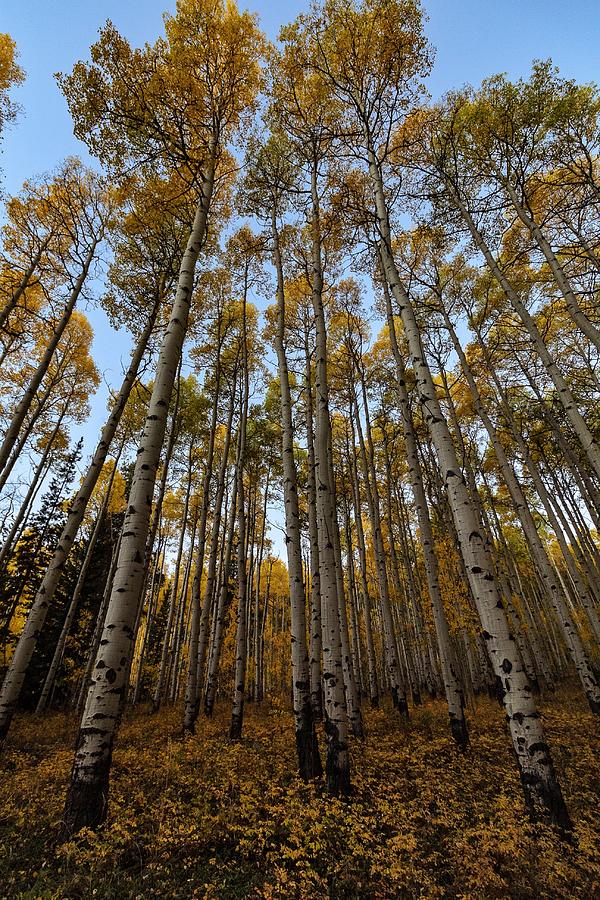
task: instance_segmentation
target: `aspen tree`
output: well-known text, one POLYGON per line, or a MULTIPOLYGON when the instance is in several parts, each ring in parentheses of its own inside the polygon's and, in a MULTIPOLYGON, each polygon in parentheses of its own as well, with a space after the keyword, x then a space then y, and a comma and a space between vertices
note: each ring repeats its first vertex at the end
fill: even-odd
POLYGON ((321 599, 321 619, 325 729, 327 737, 327 783, 330 793, 346 795, 350 790, 350 768, 348 748, 348 712, 345 693, 340 625, 337 565, 334 542, 334 531, 337 527, 334 486, 331 477, 331 427, 329 402, 328 349, 324 294, 326 290, 323 257, 323 233, 320 170, 331 148, 330 129, 331 115, 323 103, 319 85, 289 47, 284 47, 284 51, 273 63, 273 110, 281 130, 293 136, 293 147, 304 165, 306 176, 307 208, 306 212, 310 251, 307 273, 315 325, 315 466, 317 526, 319 546, 319 567, 321 599))
POLYGON ((294 453, 294 439, 291 390, 286 347, 286 292, 279 223, 286 210, 290 188, 294 186, 293 161, 290 147, 285 144, 282 136, 272 136, 268 142, 258 149, 248 177, 246 190, 255 210, 264 209, 261 217, 266 219, 276 277, 277 313, 273 336, 278 363, 280 402, 284 506, 286 527, 286 548, 290 591, 292 676, 297 755, 300 774, 305 780, 320 775, 322 770, 313 718, 316 701, 314 687, 312 701, 306 633, 305 595, 298 495, 298 482, 294 453))
POLYGON ((161 346, 148 414, 135 466, 113 585, 91 687, 82 719, 63 821, 65 837, 87 826, 95 827, 105 819, 113 742, 122 707, 133 646, 140 591, 147 563, 144 557, 156 473, 165 431, 167 411, 188 322, 196 266, 206 235, 216 179, 227 156, 226 143, 233 138, 246 113, 252 108, 260 79, 258 60, 263 44, 252 15, 239 12, 233 3, 208 3, 203 0, 179 0, 175 16, 166 18, 166 39, 135 53, 110 25, 105 28, 95 49, 92 66, 79 62, 70 76, 61 78, 76 122, 76 132, 86 140, 93 152, 112 157, 116 165, 128 160, 138 165, 160 164, 177 168, 197 204, 181 263, 171 315, 161 346), (185 119, 178 118, 183 108, 185 119))

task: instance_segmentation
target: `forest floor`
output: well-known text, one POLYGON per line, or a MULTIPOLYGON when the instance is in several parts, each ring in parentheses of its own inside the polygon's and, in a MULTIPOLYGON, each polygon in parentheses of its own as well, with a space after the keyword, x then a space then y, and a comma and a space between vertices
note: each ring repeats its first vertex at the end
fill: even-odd
POLYGON ((180 709, 167 709, 152 717, 143 709, 124 721, 114 756, 109 822, 97 833, 84 832, 74 841, 57 847, 55 839, 73 754, 76 721, 61 714, 19 717, 0 765, 0 898, 17 898, 279 898, 595 898, 600 896, 600 728, 576 690, 564 690, 542 703, 544 722, 575 828, 575 840, 566 844, 551 828, 530 825, 524 816, 519 782, 500 708, 489 700, 478 700, 476 713, 470 709, 471 749, 461 756, 452 746, 443 702, 429 702, 415 709, 407 725, 387 710, 365 710, 367 740, 352 747, 354 793, 349 803, 328 798, 320 784, 306 785, 296 778, 292 715, 281 706, 259 709, 247 704, 243 742, 234 744, 225 739, 229 714, 224 705, 212 721, 200 720, 197 736, 180 740, 180 709))

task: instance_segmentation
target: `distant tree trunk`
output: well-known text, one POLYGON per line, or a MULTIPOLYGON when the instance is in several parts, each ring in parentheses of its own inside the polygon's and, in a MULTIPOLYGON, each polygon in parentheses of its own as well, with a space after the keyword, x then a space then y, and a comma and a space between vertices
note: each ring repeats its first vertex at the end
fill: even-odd
MULTIPOLYGON (((226 616, 232 597, 229 585, 232 552, 235 528, 238 481, 237 476, 234 476, 230 508, 225 538, 224 550, 220 570, 220 587, 214 617, 214 626, 209 657, 205 694, 204 711, 206 716, 212 716, 216 698, 219 666, 226 616)), ((238 430, 238 443, 240 439, 240 434, 238 430)))
POLYGON ((468 732, 464 712, 464 699, 456 661, 441 595, 437 556, 418 454, 417 445, 406 382, 406 374, 395 331, 395 326, 388 286, 384 282, 388 328, 396 369, 396 379, 399 396, 407 465, 420 533, 420 540, 423 550, 427 580, 438 644, 445 693, 448 707, 452 736, 460 748, 468 745, 468 732))
MULTIPOLYGON (((352 734, 357 737, 364 738, 364 729, 360 704, 360 699, 357 689, 356 678, 351 655, 346 596, 344 583, 339 522, 336 514, 332 535, 336 565, 336 575, 342 658, 348 720, 352 734)), ((337 491, 333 466, 332 451, 330 446, 329 465, 334 507, 337 511, 338 505, 337 491)))
POLYGON ((409 717, 409 711, 399 658, 391 607, 388 576, 386 565, 386 556, 381 529, 380 508, 380 501, 375 474, 373 470, 373 448, 370 436, 370 424, 367 411, 366 429, 369 451, 367 456, 367 449, 355 396, 351 396, 350 416, 358 434, 360 455, 372 533, 373 549, 375 557, 383 631, 383 637, 386 667, 390 680, 393 705, 404 717, 409 717))
POLYGON ((217 357, 213 402, 202 492, 202 504, 200 516, 198 546, 196 554, 196 569, 192 584, 191 598, 192 612, 190 630, 188 665, 185 699, 183 729, 184 733, 193 733, 198 713, 199 695, 199 684, 198 659, 201 619, 203 612, 200 603, 200 594, 205 552, 207 521, 210 502, 210 491, 219 405, 220 371, 219 351, 217 357))
POLYGON ((359 561, 361 591, 367 650, 367 657, 369 681, 369 699, 372 707, 377 707, 379 703, 379 691, 377 673, 377 662, 374 643, 371 604, 367 574, 367 562, 366 547, 362 519, 360 488, 354 446, 354 425, 352 419, 350 419, 352 430, 352 449, 345 443, 349 462, 353 488, 354 517, 356 526, 359 561))
POLYGON ((160 667, 153 698, 153 712, 158 711, 164 698, 170 667, 173 663, 176 638, 176 617, 178 609, 179 593, 178 594, 183 548, 187 527, 188 514, 192 483, 192 457, 193 443, 190 439, 188 451, 188 467, 182 524, 178 544, 175 566, 173 586, 162 648, 160 667))
POLYGON ((196 685, 195 690, 186 697, 186 730, 193 730, 198 716, 209 634, 211 606, 215 591, 219 547, 220 527, 225 489, 235 401, 235 386, 230 401, 223 449, 217 479, 216 495, 213 505, 213 518, 204 595, 199 624, 197 655, 194 657, 196 669, 195 677, 196 685))

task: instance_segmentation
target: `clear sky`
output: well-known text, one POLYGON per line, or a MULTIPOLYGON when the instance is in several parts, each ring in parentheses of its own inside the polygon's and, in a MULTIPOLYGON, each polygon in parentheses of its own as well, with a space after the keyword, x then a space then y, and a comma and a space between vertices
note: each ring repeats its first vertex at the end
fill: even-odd
MULTIPOLYGON (((8 31, 16 41, 28 80, 12 94, 25 110, 17 124, 5 136, 0 166, 4 171, 3 186, 9 194, 17 191, 25 178, 53 168, 65 155, 78 154, 86 158, 85 148, 74 139, 66 105, 54 81, 53 72, 70 70, 75 61, 86 57, 99 28, 109 18, 134 46, 154 39, 161 32, 163 11, 174 9, 174 0, 7 0, 0 0, 0 31, 8 31)), ((600 0, 465 0, 423 0, 429 19, 426 30, 436 50, 436 63, 428 87, 434 96, 468 82, 475 84, 491 74, 506 72, 511 76, 527 75, 532 58, 552 58, 564 75, 586 82, 600 79, 600 0)), ((117 384, 130 345, 124 333, 116 337, 101 312, 91 309, 88 313, 95 331, 94 357, 108 384, 117 384)), ((247 5, 259 14, 262 27, 274 40, 281 25, 292 19, 309 4, 303 0, 253 0, 247 5)), ((92 416, 85 430, 86 449, 90 449, 105 415, 106 389, 102 387, 92 402, 92 416)))

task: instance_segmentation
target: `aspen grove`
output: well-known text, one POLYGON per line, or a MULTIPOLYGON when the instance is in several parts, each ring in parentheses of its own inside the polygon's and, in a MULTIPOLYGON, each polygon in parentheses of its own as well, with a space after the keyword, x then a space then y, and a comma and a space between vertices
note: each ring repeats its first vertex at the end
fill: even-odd
MULTIPOLYGON (((155 39, 136 49, 109 20, 72 68, 55 76, 88 162, 72 156, 4 198, 0 245, 0 825, 8 847, 0 853, 1 896, 346 897, 591 897, 600 894, 600 299, 600 88, 565 78, 550 60, 534 60, 526 78, 496 74, 432 100, 427 89, 433 59, 420 0, 316 0, 269 43, 255 15, 230 0, 178 0, 155 39), (91 306, 128 334, 131 349, 96 435, 89 424, 90 404, 102 378, 92 347, 91 306)), ((20 111, 10 92, 26 78, 12 37, 0 33, 0 140, 18 143, 20 111)))

